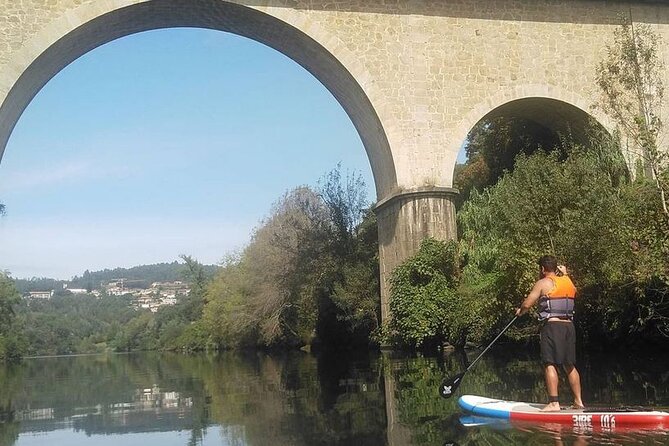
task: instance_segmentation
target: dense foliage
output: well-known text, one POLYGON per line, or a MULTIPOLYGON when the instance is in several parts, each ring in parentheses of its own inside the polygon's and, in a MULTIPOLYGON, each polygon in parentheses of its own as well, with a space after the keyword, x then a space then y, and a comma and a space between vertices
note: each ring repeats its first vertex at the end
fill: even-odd
POLYGON ((22 342, 15 329, 15 309, 20 301, 20 296, 16 289, 12 280, 4 272, 0 271, 0 361, 6 360, 11 361, 15 360, 21 357, 23 352, 22 342))
MULTIPOLYGON (((563 145, 560 152, 569 154, 562 162, 559 153, 539 151, 532 155, 518 155, 513 171, 502 176, 498 183, 482 192, 474 191, 457 216, 461 235, 459 245, 427 241, 417 255, 395 271, 391 299, 392 325, 405 341, 415 345, 436 341, 463 344, 463 333, 475 337, 489 335, 497 324, 505 323, 537 278, 537 257, 550 252, 567 264, 579 289, 577 318, 582 334, 595 344, 665 342, 669 336, 669 224, 662 217, 662 207, 651 181, 641 176, 633 180, 624 175, 623 159, 608 156, 616 147, 602 151, 602 146, 615 143, 609 138, 586 149, 575 145, 563 145), (466 324, 484 320, 480 330, 472 329, 466 324)), ((525 326, 512 332, 518 338, 535 335, 537 331, 530 319, 526 317, 525 326)))
POLYGON ((362 181, 356 174, 343 177, 338 167, 324 177, 316 192, 304 186, 289 192, 275 205, 270 215, 255 232, 251 242, 238 258, 231 260, 220 272, 208 288, 203 323, 210 334, 211 344, 218 348, 242 346, 300 346, 315 344, 325 347, 338 346, 367 345, 373 332, 379 325, 379 297, 376 221, 373 214, 365 209, 367 205, 362 181))
POLYGON ((669 286, 669 227, 661 217, 661 206, 657 199, 650 199, 648 182, 641 178, 634 182, 624 181, 618 185, 602 168, 596 155, 582 150, 575 150, 563 164, 552 154, 539 153, 518 159, 514 171, 485 193, 475 195, 465 206, 460 215, 463 246, 473 255, 463 275, 490 275, 503 270, 505 274, 492 282, 487 294, 498 298, 511 311, 536 278, 536 259, 540 253, 553 253, 568 265, 580 290, 579 320, 587 335, 616 342, 633 333, 644 335, 633 339, 655 339, 669 334, 668 325, 669 307, 664 303, 669 286))
POLYGON ((101 300, 92 295, 80 296, 65 295, 67 296, 55 296, 51 299, 25 299, 18 308, 16 325, 27 345, 25 355, 49 355, 104 351, 122 327, 135 317, 134 311, 130 307, 130 300, 125 297, 107 296, 101 300))
POLYGON ((391 342, 404 344, 413 347, 424 347, 432 343, 445 341, 462 347, 469 336, 478 337, 481 316, 490 313, 489 307, 490 301, 460 288, 461 271, 458 245, 454 242, 444 242, 429 238, 424 240, 417 254, 397 268, 392 275, 390 307, 392 317, 389 329, 387 334, 391 342))

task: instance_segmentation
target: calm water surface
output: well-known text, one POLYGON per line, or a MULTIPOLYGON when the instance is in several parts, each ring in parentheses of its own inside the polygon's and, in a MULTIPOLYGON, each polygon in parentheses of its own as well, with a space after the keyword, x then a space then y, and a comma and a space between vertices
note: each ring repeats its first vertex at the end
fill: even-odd
MULTIPOLYGON (((0 445, 121 445, 125 446, 212 445, 440 445, 669 445, 668 431, 631 432, 620 430, 604 432, 569 427, 518 425, 466 417, 457 406, 456 398, 444 401, 436 394, 441 377, 461 371, 466 365, 464 355, 432 357, 368 354, 356 356, 297 353, 270 355, 255 352, 214 355, 140 354, 30 359, 17 366, 0 368, 0 445)), ((608 406, 630 405, 669 406, 669 358, 666 354, 655 357, 585 357, 580 365, 586 403, 608 406)), ((501 398, 543 402, 545 398, 540 367, 534 354, 497 347, 468 373, 459 391, 501 398)), ((569 396, 564 383, 560 393, 569 396)))

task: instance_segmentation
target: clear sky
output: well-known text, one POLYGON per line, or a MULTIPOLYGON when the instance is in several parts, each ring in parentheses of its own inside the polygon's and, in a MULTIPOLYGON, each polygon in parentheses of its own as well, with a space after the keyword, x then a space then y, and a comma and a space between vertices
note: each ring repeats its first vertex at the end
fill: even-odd
POLYGON ((367 182, 369 202, 376 200, 369 162, 357 132, 339 104, 313 76, 286 56, 253 41, 226 33, 197 29, 169 29, 132 35, 97 48, 66 67, 43 88, 23 114, 12 135, 0 165, 0 201, 6 205, 7 215, 0 218, 0 269, 10 271, 14 277, 42 276, 66 279, 90 270, 178 260, 178 254, 190 254, 205 263, 215 263, 247 243, 254 227, 269 211, 272 203, 290 188, 303 184, 316 185, 319 178, 341 162, 344 169, 357 170, 367 182))

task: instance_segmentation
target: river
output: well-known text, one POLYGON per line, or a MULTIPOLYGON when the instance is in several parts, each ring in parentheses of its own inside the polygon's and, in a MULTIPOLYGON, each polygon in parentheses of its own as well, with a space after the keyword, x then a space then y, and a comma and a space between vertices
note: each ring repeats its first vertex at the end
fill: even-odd
MULTIPOLYGON (((147 353, 26 359, 22 364, 0 367, 0 445, 121 445, 125 446, 212 445, 254 446, 259 445, 440 445, 668 445, 668 431, 593 430, 586 428, 476 423, 472 427, 457 405, 457 398, 445 400, 437 396, 440 379, 461 371, 467 365, 463 353, 435 357, 389 353, 334 354, 231 352, 214 355, 190 355, 147 353)), ((586 404, 602 406, 639 405, 659 407, 669 405, 669 356, 665 354, 636 358, 628 354, 584 356, 580 364, 586 404)), ((496 345, 465 377, 458 394, 471 393, 499 398, 541 402, 546 399, 537 353, 496 345)), ((561 387, 562 403, 569 403, 568 390, 563 380, 561 387)))

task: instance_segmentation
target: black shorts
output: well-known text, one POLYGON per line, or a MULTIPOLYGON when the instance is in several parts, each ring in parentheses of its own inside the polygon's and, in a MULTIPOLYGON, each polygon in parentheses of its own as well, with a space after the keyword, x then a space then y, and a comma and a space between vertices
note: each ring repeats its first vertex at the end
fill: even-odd
POLYGON ((540 333, 541 359, 544 365, 549 364, 568 366, 575 365, 576 360, 575 356, 575 331, 573 322, 553 321, 544 323, 540 333))

